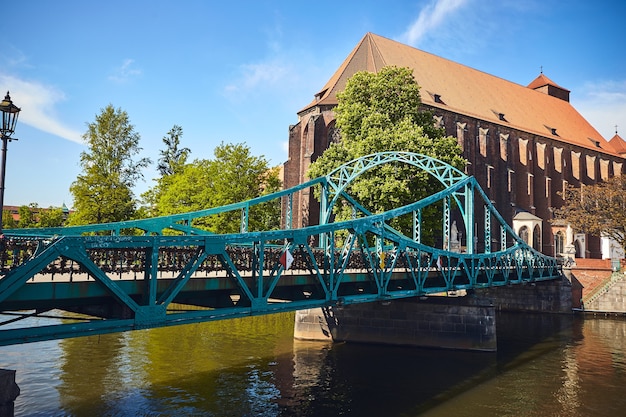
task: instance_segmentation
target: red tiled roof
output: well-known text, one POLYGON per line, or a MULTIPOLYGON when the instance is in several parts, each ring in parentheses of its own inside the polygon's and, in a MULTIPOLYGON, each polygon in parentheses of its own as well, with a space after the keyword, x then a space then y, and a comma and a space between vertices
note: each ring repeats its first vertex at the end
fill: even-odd
POLYGON ((349 77, 359 71, 365 70, 374 72, 385 66, 410 67, 421 89, 422 102, 427 105, 502 125, 555 140, 610 154, 616 155, 614 148, 601 135, 598 131, 585 120, 569 102, 529 88, 536 84, 550 84, 567 91, 542 74, 527 87, 503 79, 400 43, 368 32, 316 96, 315 100, 305 107, 302 111, 317 105, 337 105, 336 93, 344 88, 349 77), (435 102, 435 94, 442 102, 435 102), (500 120, 501 114, 506 121, 500 120))
POLYGON ((565 89, 552 81, 542 73, 526 87, 532 89, 536 89, 547 85, 551 85, 563 90, 570 92, 568 91, 570 90, 565 89))
POLYGON ((616 133, 613 137, 609 142, 613 147, 616 151, 618 153, 622 155, 626 154, 626 141, 625 141, 616 133))

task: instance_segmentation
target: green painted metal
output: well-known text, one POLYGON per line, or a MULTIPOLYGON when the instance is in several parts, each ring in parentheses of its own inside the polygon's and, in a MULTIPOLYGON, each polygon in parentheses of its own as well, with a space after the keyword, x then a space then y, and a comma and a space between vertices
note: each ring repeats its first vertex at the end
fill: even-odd
POLYGON ((118 223, 68 228, 7 230, 4 250, 0 251, 0 314, 11 314, 0 318, 0 345, 173 325, 318 307, 420 296, 446 291, 522 283, 560 278, 561 272, 556 260, 537 252, 520 239, 499 215, 474 178, 430 157, 397 151, 367 156, 348 163, 327 176, 261 198, 217 208, 171 216, 118 223), (373 214, 345 192, 349 183, 366 171, 380 164, 397 162, 410 164, 436 177, 446 188, 419 201, 383 213, 373 214), (302 191, 312 192, 311 187, 321 187, 322 224, 294 230, 291 224, 293 196, 302 191), (274 200, 285 202, 284 230, 248 231, 247 219, 251 206, 274 200), (421 212, 433 203, 444 207, 444 236, 441 247, 426 246, 420 240, 421 212), (194 220, 232 210, 241 210, 241 234, 212 234, 194 227, 194 220), (478 202, 484 206, 487 232, 483 239, 490 238, 491 221, 500 223, 501 236, 500 250, 492 252, 491 247, 478 254, 474 246, 474 207, 478 202), (37 327, 17 327, 20 319, 54 309, 75 313, 61 323, 37 327), (466 252, 460 253, 450 251, 450 222, 453 217, 463 220, 468 243, 466 252), (329 214, 339 197, 354 208, 355 218, 342 222, 330 222, 329 214), (388 226, 390 219, 411 214, 415 220, 412 236, 408 237, 388 226), (179 236, 167 235, 166 230, 179 231, 179 236), (128 230, 136 231, 134 235, 119 235, 128 230), (294 257, 288 269, 285 258, 294 257), (83 235, 103 232, 109 235, 83 235))

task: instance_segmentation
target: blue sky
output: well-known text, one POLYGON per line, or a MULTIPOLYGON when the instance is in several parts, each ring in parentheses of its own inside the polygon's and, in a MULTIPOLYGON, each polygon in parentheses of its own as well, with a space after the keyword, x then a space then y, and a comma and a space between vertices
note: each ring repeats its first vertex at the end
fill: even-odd
POLYGON ((73 205, 69 187, 81 172, 79 160, 85 128, 108 103, 127 112, 141 139, 142 154, 155 162, 135 189, 136 196, 152 185, 163 137, 175 123, 183 127, 182 145, 191 148, 193 158, 212 158, 214 148, 221 143, 246 143, 255 155, 263 155, 275 166, 287 160, 288 126, 297 123, 297 111, 309 103, 367 31, 382 35, 525 86, 543 70, 544 74, 571 92, 571 102, 607 140, 615 134, 615 124, 622 137, 626 139, 626 56, 625 1, 503 0, 324 1, 306 3, 291 1, 144 1, 24 0, 2 5, 4 35, 0 45, 0 93, 10 92, 14 103, 22 108, 13 142, 8 145, 5 205, 37 204, 41 207, 73 205))

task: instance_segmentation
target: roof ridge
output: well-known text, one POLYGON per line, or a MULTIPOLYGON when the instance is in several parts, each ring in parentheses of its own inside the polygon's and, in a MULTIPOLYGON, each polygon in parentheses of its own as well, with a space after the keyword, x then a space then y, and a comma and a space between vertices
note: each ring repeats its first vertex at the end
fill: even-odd
MULTIPOLYGON (((361 39, 346 58, 320 91, 315 94, 314 100, 298 112, 299 113, 306 110, 318 104, 325 104, 321 102, 328 98, 333 90, 348 68, 352 60, 367 40, 371 43, 370 37, 371 39, 372 32, 367 32, 361 39)), ((328 104, 334 104, 333 102, 328 104)))

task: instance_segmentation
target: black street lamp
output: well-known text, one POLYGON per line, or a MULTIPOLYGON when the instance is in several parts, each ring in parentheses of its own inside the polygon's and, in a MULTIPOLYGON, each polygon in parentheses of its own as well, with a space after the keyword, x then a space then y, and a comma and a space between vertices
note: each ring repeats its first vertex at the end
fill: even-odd
MULTIPOLYGON (((0 214, 3 215, 4 209, 5 172, 7 145, 9 141, 18 139, 14 138, 10 138, 14 132, 19 113, 21 109, 12 103, 8 90, 5 97, 0 104, 0 110, 2 113, 2 124, 0 132, 2 143, 1 155, 0 176, 0 214)), ((2 217, 0 217, 0 234, 1 236, 3 226, 2 221, 2 217)))

